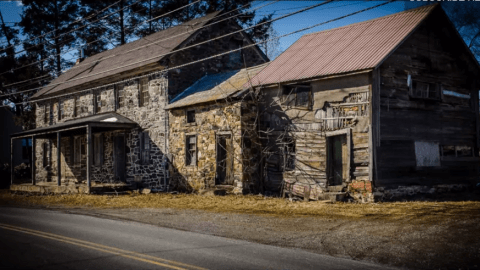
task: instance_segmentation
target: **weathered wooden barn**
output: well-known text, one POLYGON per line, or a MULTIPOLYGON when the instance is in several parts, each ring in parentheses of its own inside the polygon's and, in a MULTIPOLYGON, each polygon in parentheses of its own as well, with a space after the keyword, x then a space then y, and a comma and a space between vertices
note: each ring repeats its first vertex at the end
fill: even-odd
POLYGON ((479 181, 479 109, 480 67, 440 5, 430 5, 380 18, 303 36, 259 73, 251 82, 262 95, 260 110, 261 138, 265 154, 262 167, 265 187, 278 191, 281 187, 287 193, 312 199, 344 197, 347 193, 362 201, 395 199, 405 195, 427 195, 437 192, 471 186, 479 181))
POLYGON ((168 188, 168 175, 167 164, 169 119, 163 108, 182 91, 206 74, 235 70, 264 63, 269 60, 257 46, 231 51, 253 43, 234 19, 226 19, 220 11, 167 29, 138 40, 83 59, 32 97, 36 110, 36 129, 15 134, 11 139, 33 138, 33 157, 35 166, 32 177, 33 185, 49 183, 78 190, 80 185, 87 186, 81 190, 89 191, 92 184, 122 183, 160 190, 168 188))
POLYGON ((169 145, 172 165, 171 184, 173 188, 192 190, 219 190, 231 192, 238 194, 257 190, 260 177, 258 164, 261 155, 257 127, 258 119, 255 99, 247 87, 243 89, 243 85, 265 67, 264 64, 253 67, 205 76, 177 96, 166 108, 169 112, 168 116, 170 120, 169 145))

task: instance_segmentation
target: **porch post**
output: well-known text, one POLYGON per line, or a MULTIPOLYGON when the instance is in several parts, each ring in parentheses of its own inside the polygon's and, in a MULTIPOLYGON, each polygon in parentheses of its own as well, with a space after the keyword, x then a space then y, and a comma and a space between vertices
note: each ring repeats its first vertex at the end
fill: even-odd
POLYGON ((10 167, 11 165, 11 185, 13 185, 14 179, 14 165, 13 160, 14 162, 13 153, 13 140, 15 139, 11 138, 11 145, 10 149, 11 159, 10 167))
POLYGON ((61 184, 61 133, 59 132, 57 132, 57 185, 60 186, 61 184))
POLYGON ((92 157, 92 132, 91 127, 89 124, 87 127, 87 187, 88 193, 90 193, 91 185, 91 177, 92 157))
POLYGON ((34 136, 32 136, 32 152, 31 165, 31 169, 32 185, 36 185, 36 148, 36 137, 34 136))

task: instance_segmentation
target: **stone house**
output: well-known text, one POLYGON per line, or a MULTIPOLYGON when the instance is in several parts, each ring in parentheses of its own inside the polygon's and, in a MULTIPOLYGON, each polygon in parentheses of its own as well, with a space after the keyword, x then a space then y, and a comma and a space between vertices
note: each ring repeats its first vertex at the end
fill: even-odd
POLYGON ((169 119, 163 108, 188 86, 207 74, 229 71, 264 63, 269 60, 257 46, 243 47, 254 43, 233 19, 225 19, 219 11, 164 30, 125 45, 79 60, 75 66, 62 74, 32 97, 36 111, 36 129, 15 134, 12 139, 33 138, 34 162, 33 184, 52 182, 59 186, 64 186, 87 183, 88 191, 93 183, 125 183, 164 191, 168 186, 168 133, 169 119))
POLYGON ((248 68, 226 72, 206 75, 180 94, 167 106, 170 128, 168 142, 172 159, 172 165, 171 184, 178 189, 195 190, 226 190, 237 194, 258 190, 260 176, 258 163, 260 159, 260 143, 258 138, 256 101, 248 87, 242 86, 267 65, 264 64, 248 68))
POLYGON ((334 29, 304 35, 251 80, 251 84, 262 95, 259 101, 261 139, 264 149, 269 149, 262 161, 265 188, 311 199, 340 199, 348 193, 356 199, 364 201, 397 199, 406 196, 429 196, 442 191, 470 187, 479 181, 479 158, 480 128, 478 100, 480 67, 440 5, 431 5, 334 29))

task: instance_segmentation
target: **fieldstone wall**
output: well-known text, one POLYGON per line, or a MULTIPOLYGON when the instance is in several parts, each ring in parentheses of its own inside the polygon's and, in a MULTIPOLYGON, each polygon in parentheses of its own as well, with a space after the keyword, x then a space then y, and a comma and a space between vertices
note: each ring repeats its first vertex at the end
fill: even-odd
MULTIPOLYGON (((216 169, 216 139, 218 135, 230 134, 232 136, 233 160, 233 191, 236 193, 246 192, 254 187, 250 186, 254 182, 253 175, 256 171, 256 165, 252 166, 258 158, 251 155, 256 152, 244 147, 243 135, 245 135, 246 122, 242 121, 245 119, 250 119, 248 112, 246 116, 242 116, 242 105, 249 106, 242 102, 229 103, 231 104, 219 103, 192 106, 185 109, 174 109, 169 112, 170 124, 169 147, 173 157, 172 166, 171 185, 179 189, 185 189, 191 191, 198 191, 204 189, 209 189, 215 187, 216 169), (186 165, 186 135, 196 135, 197 139, 197 161, 195 165, 186 165), (195 110, 195 123, 186 123, 186 112, 188 110, 195 110)), ((256 136, 251 136, 251 140, 257 141, 256 136)))

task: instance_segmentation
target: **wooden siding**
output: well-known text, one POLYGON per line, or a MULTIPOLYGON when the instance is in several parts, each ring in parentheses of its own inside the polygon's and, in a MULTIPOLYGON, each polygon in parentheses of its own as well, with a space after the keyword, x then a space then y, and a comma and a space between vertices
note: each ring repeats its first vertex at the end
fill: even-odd
MULTIPOLYGON (((456 39, 457 37, 450 27, 438 17, 432 15, 379 67, 380 99, 380 138, 376 161, 378 177, 375 186, 394 187, 401 185, 424 185, 466 183, 478 177, 479 158, 457 159, 441 159, 440 166, 430 167, 418 167, 416 163, 415 141, 429 142, 440 145, 451 145, 476 147, 478 136, 478 106, 474 103, 478 101, 478 89, 474 88, 475 68, 467 55, 456 39), (435 84, 464 95, 471 95, 470 100, 444 95, 438 101, 411 97, 407 81, 409 73, 412 80, 435 84)), ((474 152, 478 158, 478 147, 474 152)))

